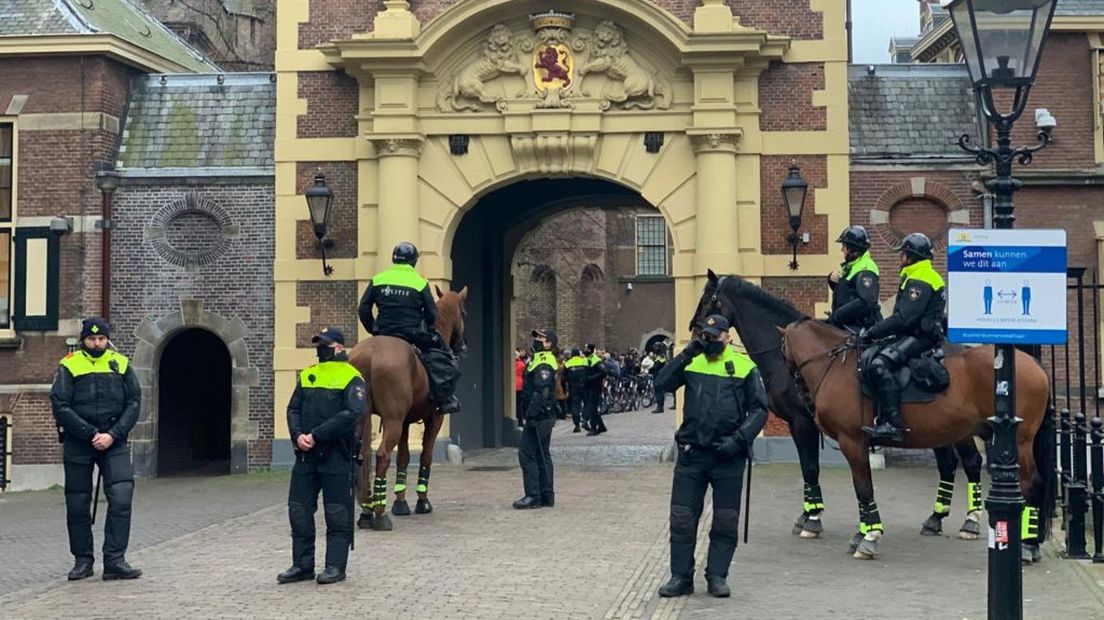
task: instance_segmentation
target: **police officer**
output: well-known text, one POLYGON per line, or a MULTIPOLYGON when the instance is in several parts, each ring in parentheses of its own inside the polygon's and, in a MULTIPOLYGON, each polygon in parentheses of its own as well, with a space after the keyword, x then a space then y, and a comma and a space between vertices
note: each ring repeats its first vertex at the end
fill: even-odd
POLYGON ((714 510, 705 574, 709 593, 716 597, 728 597, 731 592, 726 580, 738 537, 742 477, 755 438, 765 424, 767 403, 765 388, 755 364, 730 346, 729 324, 722 315, 710 315, 700 337, 695 339, 663 369, 656 383, 668 392, 686 385, 683 423, 676 433, 678 452, 673 481, 670 513, 671 579, 658 589, 661 597, 683 596, 693 592, 694 550, 706 487, 712 485, 714 510))
POLYGON ((369 283, 360 301, 358 315, 366 330, 373 335, 383 335, 401 338, 416 346, 422 351, 431 388, 431 398, 441 413, 449 414, 459 411, 460 405, 454 394, 455 383, 459 376, 458 362, 435 328, 437 317, 437 307, 428 283, 415 269, 419 254, 413 243, 401 242, 392 251, 392 268, 375 275, 369 283), (378 308, 377 315, 373 317, 373 307, 378 308))
MULTIPOLYGON (((653 362, 649 372, 655 378, 663 369, 667 363, 667 358, 665 354, 667 349, 666 343, 661 342, 656 342, 653 346, 650 355, 653 362)), ((654 391, 655 407, 651 413, 663 413, 664 407, 666 392, 660 389, 657 383, 653 385, 654 391)))
POLYGON ((94 463, 102 475, 108 505, 105 522, 103 552, 103 580, 139 578, 143 571, 131 567, 124 559, 129 539, 134 484, 131 457, 126 438, 139 417, 141 394, 140 387, 126 357, 108 348, 109 326, 105 318, 93 317, 82 322, 80 349, 61 360, 51 390, 52 409, 63 445, 67 523, 70 551, 75 558, 74 568, 68 573, 68 580, 79 580, 93 575, 93 536, 91 528, 92 476, 94 463))
POLYGON ((870 327, 881 320, 879 301, 879 268, 869 253, 870 243, 869 235, 864 227, 856 225, 845 228, 836 241, 840 243, 844 259, 840 268, 828 276, 828 283, 832 291, 832 308, 827 322, 839 327, 858 331, 865 327, 870 327))
POLYGON ((529 400, 519 451, 519 461, 523 475, 524 496, 513 503, 514 509, 527 509, 554 506, 553 465, 550 452, 550 439, 555 422, 554 415, 556 379, 559 367, 555 350, 558 338, 552 329, 532 330, 532 343, 533 357, 527 367, 524 381, 529 400))
POLYGON ((293 563, 290 568, 277 576, 278 583, 283 584, 315 579, 315 516, 318 493, 322 491, 326 531, 325 570, 317 575, 317 584, 330 584, 345 580, 348 555, 353 535, 353 501, 356 461, 359 451, 357 429, 366 409, 366 385, 359 371, 349 363, 344 347, 345 339, 340 328, 328 327, 313 338, 319 363, 302 370, 288 406, 287 423, 296 458, 292 471, 288 500, 289 521, 291 526, 293 563))
POLYGON ((577 349, 572 349, 570 357, 564 363, 564 372, 568 390, 568 405, 574 425, 573 433, 581 433, 581 422, 585 399, 585 394, 587 378, 589 372, 587 358, 583 356, 581 350, 577 349))
POLYGON ((893 337, 894 341, 881 349, 870 365, 879 393, 878 423, 874 428, 866 427, 862 428, 876 439, 901 441, 907 431, 903 426, 899 411, 901 387, 896 377, 896 371, 913 358, 941 345, 943 337, 942 324, 946 293, 943 279, 932 266, 932 244, 926 236, 920 233, 912 233, 893 249, 900 253, 900 283, 892 315, 860 333, 861 340, 876 340, 893 337))
POLYGON ((604 383, 607 373, 603 358, 597 354, 595 345, 588 343, 584 348, 589 370, 586 388, 586 413, 585 418, 588 429, 587 436, 593 436, 608 431, 603 421, 600 402, 604 383))

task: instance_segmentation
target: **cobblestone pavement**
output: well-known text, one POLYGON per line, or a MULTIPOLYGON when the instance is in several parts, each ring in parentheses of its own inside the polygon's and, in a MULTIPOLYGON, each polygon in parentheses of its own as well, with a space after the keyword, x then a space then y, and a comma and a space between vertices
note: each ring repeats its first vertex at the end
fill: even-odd
MULTIPOLYGON (((984 542, 919 536, 919 523, 929 512, 936 475, 926 468, 875 472, 878 498, 888 530, 876 561, 851 560, 845 550, 856 520, 850 477, 842 468, 823 471, 828 510, 824 538, 807 542, 790 535, 790 524, 800 505, 800 480, 795 465, 770 465, 755 468, 750 543, 738 549, 730 577, 734 597, 725 601, 707 597, 699 575, 698 594, 682 599, 657 599, 655 589, 665 579, 668 556, 666 524, 671 465, 654 463, 622 467, 560 465, 556 472, 557 508, 518 512, 508 506, 521 490, 517 469, 436 466, 431 487, 435 513, 396 519, 392 533, 359 531, 347 582, 323 588, 312 583, 276 586, 275 574, 289 565, 290 543, 283 499, 284 483, 277 475, 198 481, 151 481, 142 485, 144 509, 136 514, 136 530, 151 533, 128 557, 147 574, 137 582, 62 581, 68 566, 59 492, 5 496, 0 512, 5 529, 37 528, 54 534, 31 544, 12 537, 3 539, 0 581, 9 593, 0 597, 1 618, 121 617, 133 618, 310 618, 352 614, 370 618, 810 618, 984 618, 986 553, 984 542), (38 558, 52 579, 11 593, 11 555, 38 558), (228 485, 237 516, 201 512, 209 495, 224 497, 228 485), (167 522, 163 515, 191 516, 198 511, 190 527, 167 522), (188 495, 177 491, 194 483, 188 495)), ((1025 571, 1025 618, 1104 618, 1104 575, 1088 567, 1052 557, 1025 571)), ((961 501, 952 516, 961 517, 961 501)))

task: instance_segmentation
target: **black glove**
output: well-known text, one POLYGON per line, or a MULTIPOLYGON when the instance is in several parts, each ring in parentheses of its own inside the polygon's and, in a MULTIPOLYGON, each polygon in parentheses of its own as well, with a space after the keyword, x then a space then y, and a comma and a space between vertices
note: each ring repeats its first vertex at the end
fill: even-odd
POLYGON ((731 460, 742 455, 746 454, 746 442, 743 436, 739 433, 735 433, 724 437, 721 441, 714 442, 713 446, 721 460, 731 460))
POLYGON ((705 341, 701 338, 695 338, 688 344, 681 354, 689 359, 692 359, 705 352, 705 341))

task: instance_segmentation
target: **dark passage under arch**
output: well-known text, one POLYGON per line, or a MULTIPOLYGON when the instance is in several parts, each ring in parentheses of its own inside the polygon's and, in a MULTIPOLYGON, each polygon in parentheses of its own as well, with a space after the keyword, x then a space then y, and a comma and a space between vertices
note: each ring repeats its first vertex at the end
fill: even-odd
POLYGON ((232 387, 232 364, 229 350, 217 335, 202 329, 188 329, 174 336, 163 349, 158 370, 157 472, 161 476, 186 473, 230 474, 232 387))

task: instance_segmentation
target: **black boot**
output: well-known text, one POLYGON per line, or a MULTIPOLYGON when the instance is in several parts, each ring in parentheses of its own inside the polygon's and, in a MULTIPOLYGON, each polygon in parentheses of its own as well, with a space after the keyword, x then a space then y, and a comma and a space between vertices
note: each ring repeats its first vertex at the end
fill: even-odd
POLYGON ((572 433, 577 433, 581 432, 581 430, 580 425, 576 424, 573 429, 572 433))
POLYGON ((902 441, 907 431, 903 426, 899 411, 900 389, 897 385, 895 380, 886 383, 879 393, 880 400, 878 423, 874 428, 864 427, 864 431, 870 433, 874 439, 885 441, 902 441))
POLYGON ((449 395, 446 397, 443 396, 436 401, 438 410, 443 414, 450 414, 459 412, 462 409, 459 401, 455 395, 449 395))
POLYGON ((672 576, 669 581, 660 587, 658 591, 659 596, 666 598, 689 595, 694 592, 694 585, 692 579, 672 576))
POLYGON ((709 576, 707 579, 707 589, 710 595, 719 598, 728 598, 731 594, 731 590, 723 577, 709 576))
POLYGON ((322 573, 317 574, 317 583, 323 585, 335 583, 346 580, 345 571, 336 567, 327 566, 322 573))
POLYGON ((514 509, 526 509, 541 508, 541 499, 527 495, 512 503, 514 509))
POLYGON ((554 495, 543 495, 541 501, 541 507, 554 507, 555 503, 554 495))
POLYGON ((278 584, 285 584, 303 581, 312 580, 316 577, 313 569, 304 569, 297 566, 292 567, 281 573, 277 577, 278 584))
POLYGON ((74 581, 84 579, 93 575, 93 558, 81 557, 75 560, 74 566, 68 574, 68 581, 74 581))
POLYGON ((141 570, 132 567, 124 561, 120 561, 104 566, 102 580, 127 580, 139 578, 142 574, 141 570))

